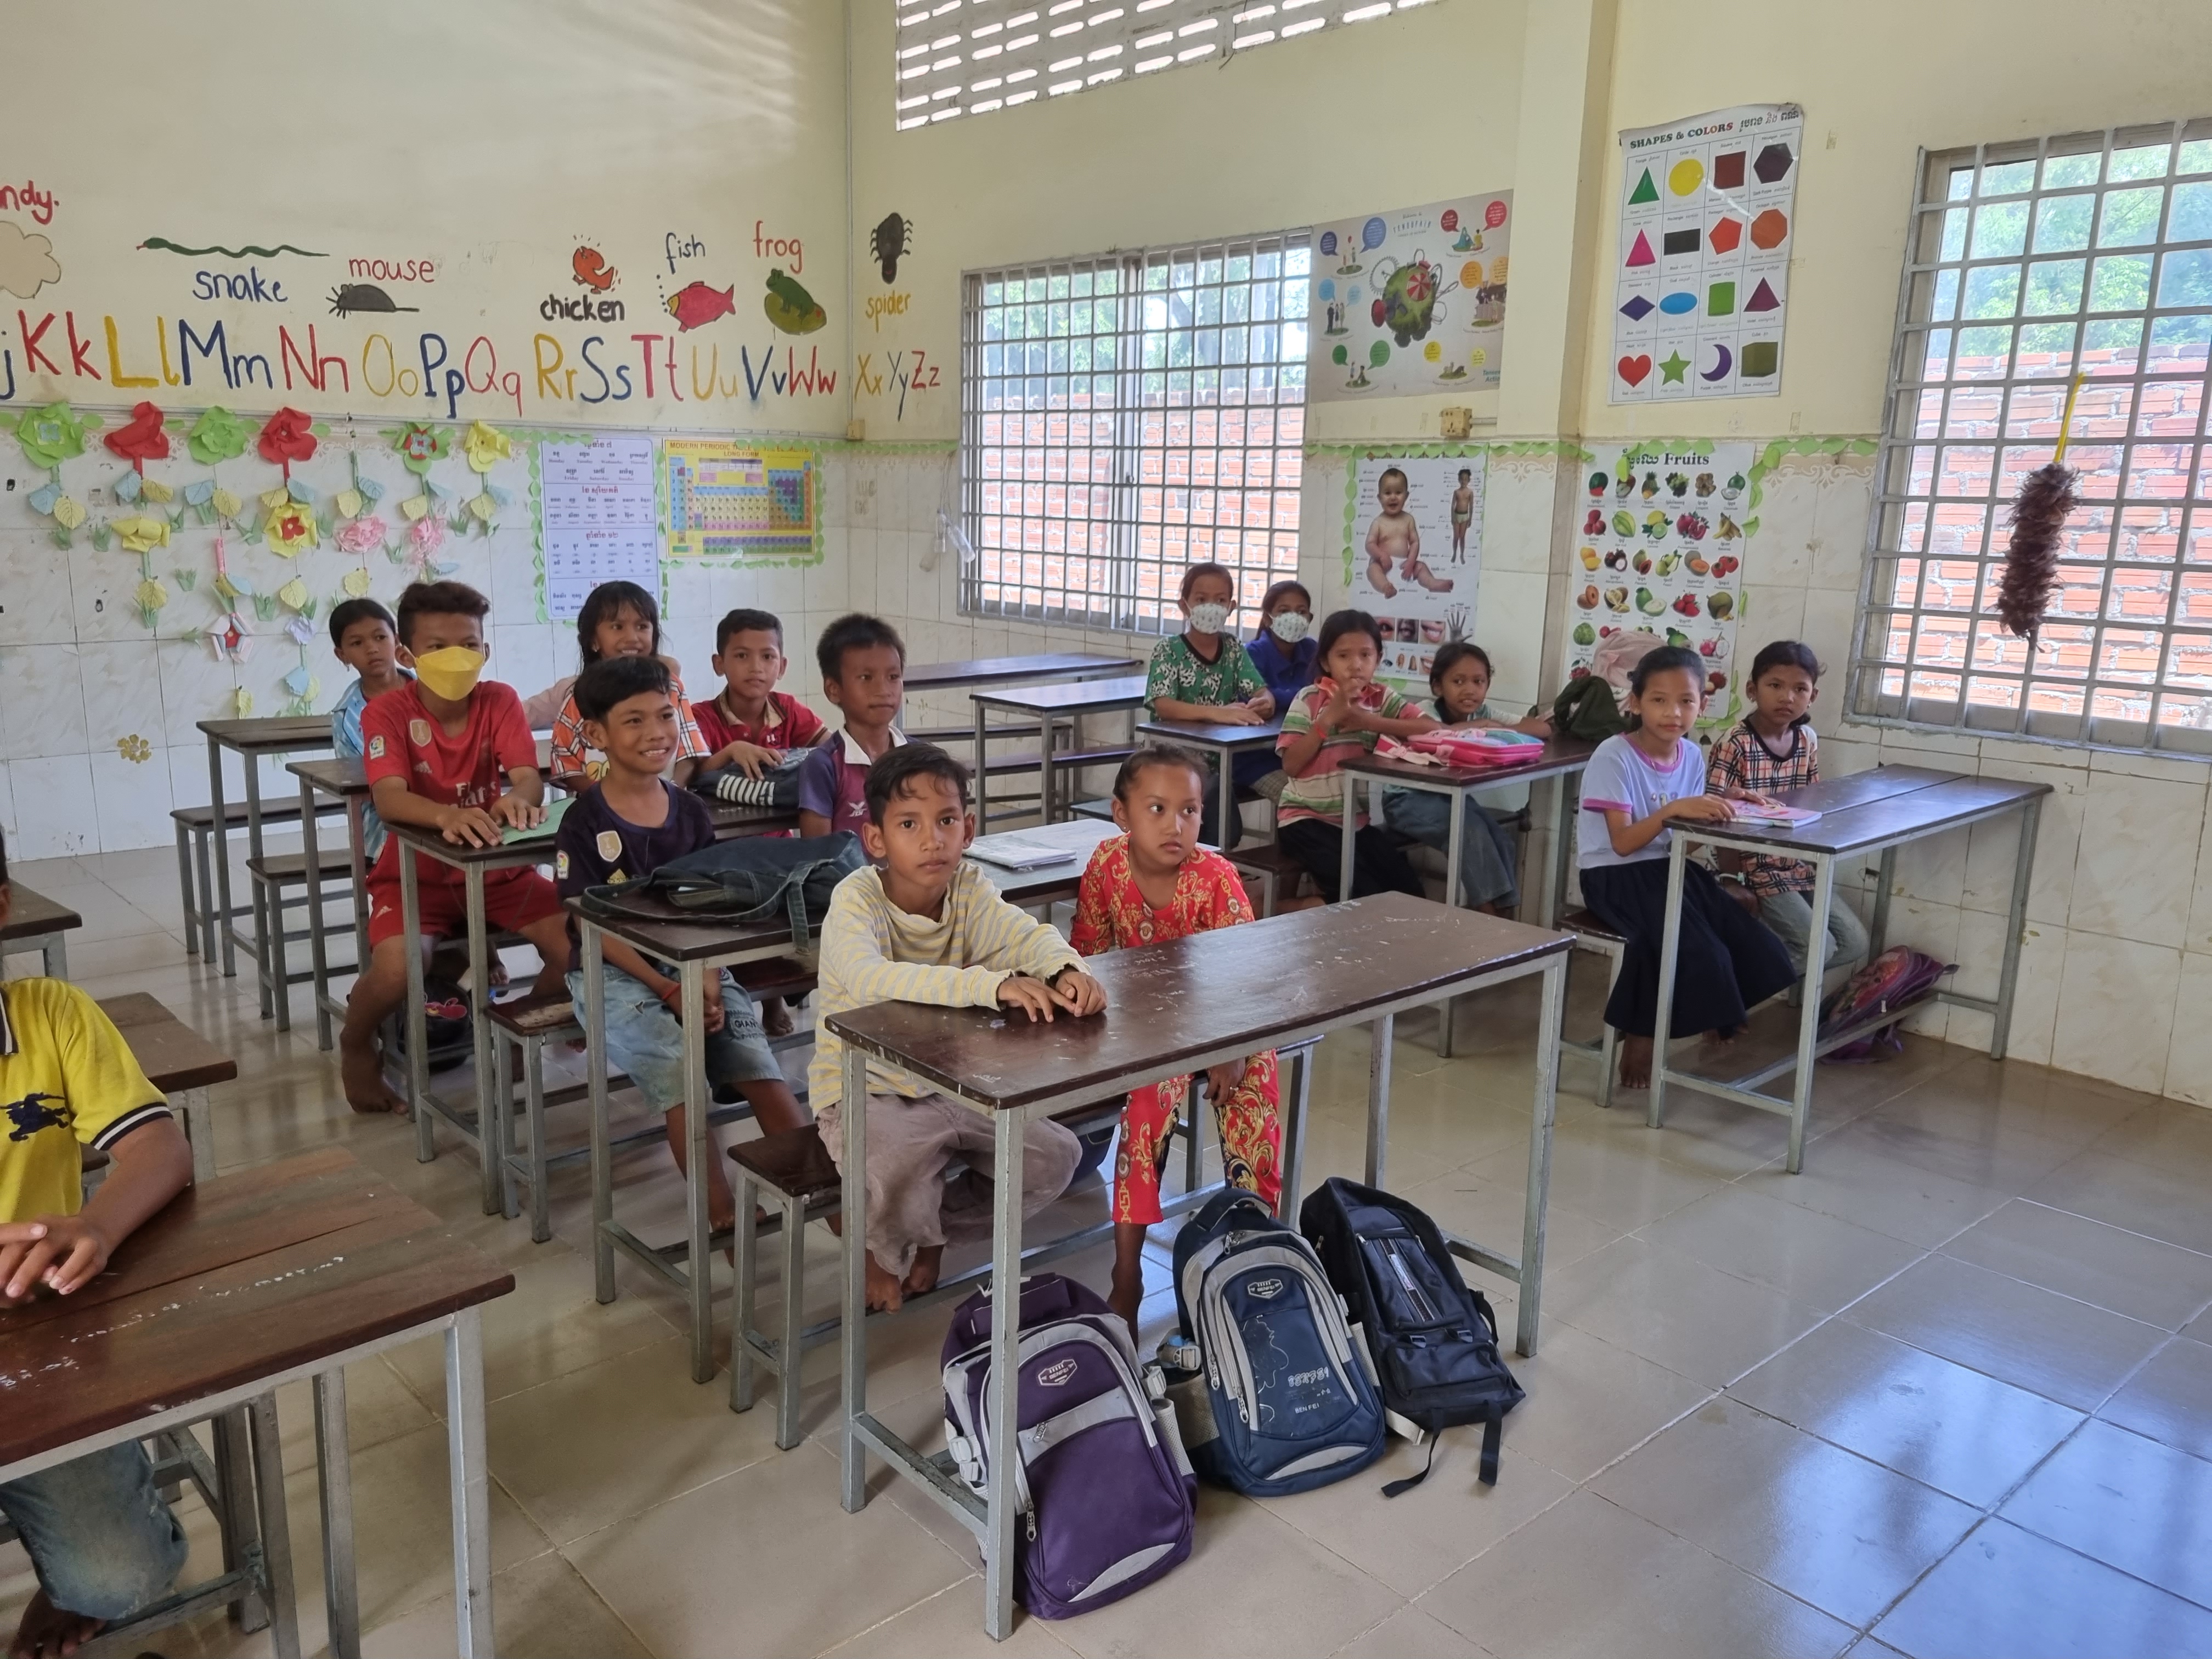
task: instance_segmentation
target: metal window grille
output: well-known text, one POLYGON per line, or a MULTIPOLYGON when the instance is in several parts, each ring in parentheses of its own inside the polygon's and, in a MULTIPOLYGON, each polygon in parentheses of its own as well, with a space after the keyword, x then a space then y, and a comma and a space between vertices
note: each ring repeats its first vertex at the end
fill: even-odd
POLYGON ((1911 222, 1850 688, 1853 713, 1869 720, 2137 750, 2212 756, 2212 446, 2206 443, 2208 356, 2212 356, 2212 118, 1923 153, 1911 222), (2081 497, 2061 541, 2061 580, 2034 650, 2004 629, 1995 613, 2013 500, 2025 475, 2052 459, 2069 385, 2083 374, 2065 461, 2079 469, 2081 497))
POLYGON ((967 613, 1163 633, 1181 623, 1176 603, 1182 571, 1191 562, 1215 560, 1236 573, 1241 602, 1253 607, 1271 581, 1296 574, 1304 412, 1310 236, 1303 231, 968 273, 963 281, 962 500, 970 550, 963 552, 961 608, 967 613))
POLYGON ((1227 58, 1275 41, 1373 20, 1431 3, 1430 0, 914 0, 900 6, 894 35, 895 119, 901 131, 1066 94, 1180 66, 1227 58))

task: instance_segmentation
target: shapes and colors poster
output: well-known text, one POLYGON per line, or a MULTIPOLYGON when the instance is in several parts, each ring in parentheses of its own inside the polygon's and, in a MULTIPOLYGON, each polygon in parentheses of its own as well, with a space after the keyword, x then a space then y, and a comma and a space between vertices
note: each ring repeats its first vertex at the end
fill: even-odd
POLYGON ((1498 387, 1502 366, 1513 192, 1505 191, 1322 224, 1316 229, 1311 264, 1308 399, 1341 400, 1498 387))
POLYGON ((1795 188, 1802 155, 1802 114, 1798 106, 1784 104, 1742 106, 1620 134, 1623 162, 1609 401, 1615 404, 1724 397, 1778 395, 1795 222, 1795 188))
POLYGON ((1734 718, 1739 709, 1735 636, 1743 606, 1743 563, 1756 520, 1750 515, 1756 446, 1704 440, 1660 441, 1595 446, 1577 507, 1576 561, 1570 570, 1566 661, 1570 678, 1587 673, 1600 643, 1617 634, 1641 631, 1697 651, 1706 664, 1707 706, 1699 724, 1712 725, 1734 718))
POLYGON ((1347 495, 1346 553, 1352 605, 1376 617, 1384 637, 1380 677, 1409 696, 1425 699, 1429 671, 1437 648, 1448 641, 1472 637, 1480 558, 1487 454, 1472 447, 1465 452, 1362 453, 1352 466, 1347 495))

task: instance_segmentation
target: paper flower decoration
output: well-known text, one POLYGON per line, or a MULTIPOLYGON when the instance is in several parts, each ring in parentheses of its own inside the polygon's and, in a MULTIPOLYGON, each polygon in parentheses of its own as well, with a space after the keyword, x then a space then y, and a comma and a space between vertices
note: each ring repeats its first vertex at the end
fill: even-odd
POLYGON ((409 532, 409 538, 415 552, 425 560, 432 558, 441 548, 447 534, 447 525, 441 518, 425 517, 414 523, 409 532))
POLYGON ((153 749, 149 740, 142 734, 131 733, 117 739, 116 747, 121 757, 135 764, 143 764, 152 757, 153 749))
POLYGON ((74 415, 66 401, 27 410, 16 420, 15 434, 26 457, 33 465, 51 469, 58 467, 63 460, 82 454, 86 429, 99 423, 97 420, 74 415))
POLYGON ((162 411, 150 401, 142 401, 134 407, 131 420, 124 426, 104 435, 102 442, 112 453, 131 462, 135 471, 143 477, 145 460, 167 459, 170 453, 170 440, 163 423, 162 411))
POLYGON ((121 538, 125 550, 135 553, 146 553, 156 547, 167 546, 169 541, 171 527, 166 520, 153 515, 144 515, 112 520, 109 528, 121 538))
POLYGON ((219 518, 228 519, 235 517, 241 510, 243 504, 240 497, 229 490, 218 487, 212 491, 210 503, 219 518))
POLYGON ((349 554, 362 555, 382 545, 387 534, 387 526, 380 516, 370 514, 364 517, 353 518, 336 530, 335 539, 338 547, 349 554))
POLYGON ((465 505, 467 512, 488 530, 495 520, 498 503, 488 494, 480 494, 468 500, 465 505))
POLYGON ((253 714, 256 702, 252 692, 241 685, 234 692, 234 702, 237 717, 242 719, 251 718, 253 714))
POLYGON ((137 502, 143 494, 144 482, 138 472, 135 471, 120 476, 112 486, 112 491, 118 502, 128 505, 137 502))
POLYGON ((312 624, 304 615, 295 615, 288 620, 285 625, 285 633, 295 643, 304 649, 313 643, 315 633, 312 624))
POLYGON ((149 627, 153 625, 155 616, 168 601, 167 591, 158 580, 149 578, 139 582, 135 591, 135 598, 149 627))
POLYGON ((143 494, 147 500, 158 503, 166 503, 174 499, 176 492, 169 484, 155 479, 145 479, 143 483, 143 494))
POLYGON ((432 464, 451 453, 450 434, 443 428, 426 423, 411 423, 398 431, 394 443, 406 469, 418 476, 427 476, 432 464))
POLYGON ((366 503, 359 489, 349 489, 340 492, 333 499, 332 505, 338 518, 349 520, 356 518, 363 512, 366 503))
POLYGON ((311 611, 313 603, 308 589, 302 580, 295 575, 278 589, 276 597, 282 604, 304 615, 311 611))
POLYGON ((222 406, 210 406, 198 417, 186 436, 187 447, 193 459, 204 465, 213 465, 243 454, 250 437, 246 423, 222 406))
POLYGON ((86 507, 71 497, 64 495, 56 501, 52 508, 52 516, 64 531, 73 531, 84 522, 86 516, 86 507))
POLYGON ((421 521, 430 511, 432 504, 428 495, 420 495, 403 500, 399 504, 401 513, 411 522, 421 521))
POLYGON ((272 510, 264 529, 271 550, 285 556, 295 556, 304 549, 319 544, 319 537, 315 518, 310 510, 288 500, 272 510))
POLYGON ((342 580, 342 588, 350 598, 362 598, 368 595, 371 587, 371 579, 366 568, 357 568, 347 572, 342 580))
POLYGON ((479 474, 489 472, 498 461, 511 458, 513 452, 511 441, 506 434, 480 420, 471 424, 463 439, 463 446, 468 466, 479 474))
POLYGON ((262 428, 256 447, 264 460, 282 465, 289 481, 290 463, 307 460, 314 454, 318 444, 309 416, 287 406, 274 413, 262 428))

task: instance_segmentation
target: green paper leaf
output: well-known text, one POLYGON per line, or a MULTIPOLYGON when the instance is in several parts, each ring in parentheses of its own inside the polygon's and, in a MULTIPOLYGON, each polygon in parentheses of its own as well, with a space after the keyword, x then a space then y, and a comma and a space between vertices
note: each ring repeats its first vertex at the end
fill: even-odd
POLYGON ((90 533, 93 545, 95 550, 104 552, 108 551, 112 536, 105 522, 94 527, 90 533))
POLYGON ((57 547, 66 550, 73 546, 73 542, 70 533, 64 530, 58 529, 52 532, 51 539, 57 547))

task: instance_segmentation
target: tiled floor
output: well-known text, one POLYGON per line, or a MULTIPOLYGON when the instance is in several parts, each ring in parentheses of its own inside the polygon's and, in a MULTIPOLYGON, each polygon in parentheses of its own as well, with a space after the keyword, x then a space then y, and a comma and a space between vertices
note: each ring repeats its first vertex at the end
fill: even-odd
MULTIPOLYGON (((1486 1491, 1458 1435, 1425 1486, 1391 1501, 1376 1487, 1419 1462, 1403 1445, 1376 1472, 1292 1499, 1258 1503, 1206 1492, 1193 1560, 1140 1595, 1073 1623, 1022 1622, 1007 1653, 1876 1655, 2212 1654, 2212 1112, 1917 1042, 1889 1065, 1824 1071, 1804 1175, 1782 1173, 1783 1121, 1685 1097, 1655 1134, 1636 1109, 1596 1109, 1585 1067, 1570 1060, 1558 1137, 1543 1351, 1515 1364, 1530 1398, 1508 1421, 1502 1479, 1486 1491)), ((517 1291, 487 1311, 495 1589, 501 1646, 509 1655, 984 1653, 975 1555, 963 1534, 887 1477, 862 1515, 839 1510, 831 1445, 835 1349, 809 1365, 808 1443, 778 1454, 769 1409, 732 1416, 725 1389, 688 1381, 675 1300, 625 1270, 617 1304, 593 1303, 579 1171, 560 1182, 552 1243, 477 1213, 476 1183, 459 1149, 419 1166, 405 1125, 350 1117, 307 1017, 284 1038, 257 1018, 250 991, 185 959, 171 857, 155 852, 18 866, 16 879, 85 911, 71 967, 95 994, 147 989, 240 1059, 241 1081, 217 1097, 220 1162, 229 1168, 337 1139, 515 1270, 517 1291)), ((1397 1055, 1389 1182, 1449 1226, 1511 1238, 1518 1227, 1531 1003, 1510 994, 1461 1008, 1462 1059, 1436 1060, 1426 1016, 1407 1019, 1397 1055)), ((427 1345, 356 1369, 349 1379, 363 1611, 372 1653, 452 1650, 440 1356, 427 1345)), ((941 1312, 878 1331, 873 1398, 885 1419, 920 1433, 937 1417, 941 1312)), ((1366 1040, 1358 1034, 1327 1044, 1318 1071, 1310 1167, 1356 1172, 1362 1148, 1366 1040)), ((294 1537, 314 1585, 315 1488, 304 1398, 285 1400, 294 1537)), ((675 1230, 680 1200, 663 1151, 623 1160, 624 1203, 675 1230)), ((157 1639, 170 1655, 266 1652, 216 1619, 157 1639)), ((12 1620, 32 1581, 14 1547, 0 1553, 0 1619, 12 1620)), ((830 1297, 830 1240, 812 1240, 812 1301, 830 1297)), ((1162 1244, 1147 1337, 1172 1317, 1162 1244)), ((301 1617, 310 1651, 325 1639, 319 1596, 301 1617)), ((1099 1213, 1096 1186, 1062 1200, 1068 1213, 1099 1213)), ((1510 1287, 1484 1285, 1511 1329, 1510 1287)), ((213 1538, 192 1514, 198 1567, 213 1538)), ((1098 1255, 1074 1269, 1103 1284, 1098 1255)))

